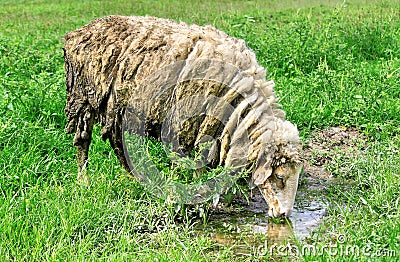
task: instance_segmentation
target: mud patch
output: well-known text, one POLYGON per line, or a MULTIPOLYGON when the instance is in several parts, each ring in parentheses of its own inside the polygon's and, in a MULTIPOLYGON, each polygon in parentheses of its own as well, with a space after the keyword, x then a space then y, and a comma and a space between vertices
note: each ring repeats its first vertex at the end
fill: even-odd
POLYGON ((304 159, 304 170, 303 177, 311 177, 324 180, 331 180, 335 177, 344 177, 344 179, 351 169, 351 164, 356 157, 361 157, 366 146, 366 137, 355 128, 337 127, 331 127, 321 131, 315 131, 306 141, 304 145, 302 158, 304 159))

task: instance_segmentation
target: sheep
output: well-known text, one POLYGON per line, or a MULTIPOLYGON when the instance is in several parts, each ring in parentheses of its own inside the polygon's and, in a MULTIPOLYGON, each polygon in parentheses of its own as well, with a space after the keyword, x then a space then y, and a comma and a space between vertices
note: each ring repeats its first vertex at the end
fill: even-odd
POLYGON ((266 81, 266 70, 258 64, 254 52, 248 48, 243 40, 231 37, 211 26, 188 25, 170 20, 147 16, 141 17, 108 16, 97 19, 78 29, 67 33, 64 37, 64 55, 67 96, 66 107, 67 122, 66 133, 75 133, 73 144, 77 147, 78 159, 78 179, 85 181, 89 147, 92 137, 93 124, 99 122, 102 127, 101 133, 103 140, 108 140, 121 164, 130 173, 132 169, 124 153, 123 132, 123 122, 128 107, 145 116, 144 134, 161 140, 165 137, 178 152, 188 152, 204 140, 213 142, 207 157, 210 167, 219 165, 230 167, 240 164, 243 158, 248 167, 253 168, 252 185, 258 187, 268 205, 268 215, 276 217, 289 216, 293 208, 302 162, 298 154, 301 148, 297 127, 286 120, 275 95, 273 81, 266 81), (191 108, 202 108, 206 111, 213 107, 213 115, 203 113, 191 118, 185 117, 185 112, 191 108), (173 79, 172 85, 162 84, 173 79), (164 128, 162 123, 169 122, 168 128, 164 128))

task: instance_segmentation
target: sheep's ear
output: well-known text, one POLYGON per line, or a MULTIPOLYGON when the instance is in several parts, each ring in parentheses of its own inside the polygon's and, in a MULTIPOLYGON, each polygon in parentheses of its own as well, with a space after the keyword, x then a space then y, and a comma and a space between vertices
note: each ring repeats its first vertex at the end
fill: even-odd
POLYGON ((273 170, 271 166, 267 163, 263 164, 265 165, 260 166, 259 165, 253 174, 252 181, 252 182, 255 186, 259 186, 265 183, 265 182, 271 175, 273 170))

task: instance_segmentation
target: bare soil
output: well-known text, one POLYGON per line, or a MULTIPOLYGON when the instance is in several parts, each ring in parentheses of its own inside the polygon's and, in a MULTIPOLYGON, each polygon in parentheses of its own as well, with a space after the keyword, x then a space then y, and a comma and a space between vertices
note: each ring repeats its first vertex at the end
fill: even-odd
POLYGON ((326 129, 314 132, 305 142, 303 149, 304 168, 303 177, 308 177, 313 179, 332 180, 338 176, 346 176, 350 169, 350 164, 354 158, 362 156, 366 145, 366 137, 355 128, 337 127, 330 127, 326 129))

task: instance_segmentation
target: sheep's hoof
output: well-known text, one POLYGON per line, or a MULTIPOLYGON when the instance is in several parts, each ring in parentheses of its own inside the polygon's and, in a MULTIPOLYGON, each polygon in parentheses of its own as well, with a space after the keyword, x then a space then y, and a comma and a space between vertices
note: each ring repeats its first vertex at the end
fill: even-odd
POLYGON ((77 180, 79 184, 86 186, 88 186, 90 182, 89 177, 86 170, 87 169, 80 171, 79 170, 77 180))

